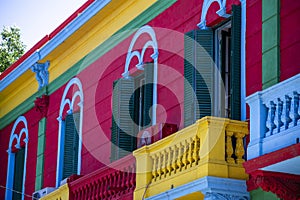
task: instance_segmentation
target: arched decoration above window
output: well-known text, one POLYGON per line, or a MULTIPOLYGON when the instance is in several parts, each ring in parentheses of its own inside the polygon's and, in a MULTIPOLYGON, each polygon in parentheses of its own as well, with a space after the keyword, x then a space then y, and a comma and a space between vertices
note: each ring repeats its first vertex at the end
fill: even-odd
POLYGON ((158 55, 159 55, 158 50, 158 46, 156 36, 154 29, 150 26, 148 25, 144 25, 146 26, 141 27, 135 34, 132 40, 128 49, 125 66, 124 73, 121 75, 126 79, 130 78, 129 77, 129 67, 131 60, 135 57, 137 57, 138 61, 136 68, 140 70, 144 70, 143 66, 144 64, 144 56, 146 51, 149 47, 153 48, 153 52, 155 52, 150 56, 153 60, 153 98, 152 121, 152 125, 156 125, 156 115, 157 93, 157 87, 158 55), (142 34, 147 34, 150 36, 150 40, 147 41, 144 45, 142 50, 141 51, 137 50, 133 50, 134 45, 142 34))
POLYGON ((28 140, 29 142, 28 133, 27 119, 23 116, 19 116, 15 122, 12 129, 10 137, 8 151, 7 149, 8 155, 8 160, 6 188, 5 200, 10 200, 14 198, 19 198, 24 199, 25 188, 26 170, 27 154, 28 140), (16 170, 19 173, 15 174, 16 170), (18 195, 20 197, 14 197, 18 195))
POLYGON ((202 7, 201 19, 199 24, 198 25, 199 28, 202 29, 207 29, 206 22, 206 17, 208 10, 210 7, 212 3, 217 2, 219 4, 220 8, 216 13, 221 17, 227 18, 230 17, 230 14, 227 14, 226 11, 226 0, 204 0, 202 7))
POLYGON ((67 177, 63 174, 75 173, 80 175, 81 165, 81 160, 82 138, 82 129, 83 109, 83 105, 84 99, 82 85, 80 80, 75 77, 68 82, 64 91, 61 102, 60 106, 59 115, 57 119, 59 123, 58 144, 57 166, 56 177, 56 187, 60 187, 60 181, 67 177), (71 127, 72 131, 77 133, 72 134, 67 137, 73 137, 74 141, 77 141, 72 145, 76 144, 75 148, 77 149, 76 152, 77 155, 73 155, 77 163, 73 163, 76 169, 74 171, 66 168, 64 156, 73 154, 71 152, 65 153, 66 149, 66 144, 64 143, 70 141, 65 139, 66 135, 70 130, 71 127), (77 105, 80 112, 72 113, 77 105), (79 103, 77 99, 77 98, 79 98, 79 103), (67 111, 66 108, 70 108, 67 111))

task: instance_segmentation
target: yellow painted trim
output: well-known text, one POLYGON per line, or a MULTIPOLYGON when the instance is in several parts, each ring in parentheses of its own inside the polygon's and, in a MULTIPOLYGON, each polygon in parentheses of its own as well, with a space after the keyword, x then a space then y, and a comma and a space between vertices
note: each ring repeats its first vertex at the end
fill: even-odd
POLYGON ((61 186, 56 190, 41 198, 39 199, 42 200, 69 200, 69 189, 68 184, 65 184, 61 186))
POLYGON ((246 180, 248 176, 245 172, 242 164, 244 161, 242 158, 244 154, 243 139, 248 133, 248 127, 247 122, 243 122, 215 117, 204 117, 192 125, 181 130, 176 133, 153 144, 136 150, 133 153, 136 159, 136 188, 134 193, 135 199, 139 199, 147 190, 145 197, 149 197, 161 193, 174 187, 180 186, 206 176, 212 176, 224 178, 229 178, 246 180), (233 147, 232 138, 236 138, 236 148, 233 147), (235 158, 230 156, 235 154, 235 158))
MULTIPOLYGON (((127 24, 133 20, 144 11, 156 2, 158 0, 129 0, 125 1, 113 0, 70 37, 65 41, 56 49, 47 56, 41 62, 48 60, 50 60, 49 75, 50 73, 49 82, 50 83, 61 75, 94 49, 103 43, 115 33, 127 24)), ((18 106, 37 91, 38 85, 34 73, 28 70, 13 83, 0 93, 0 118, 1 118, 18 106)))

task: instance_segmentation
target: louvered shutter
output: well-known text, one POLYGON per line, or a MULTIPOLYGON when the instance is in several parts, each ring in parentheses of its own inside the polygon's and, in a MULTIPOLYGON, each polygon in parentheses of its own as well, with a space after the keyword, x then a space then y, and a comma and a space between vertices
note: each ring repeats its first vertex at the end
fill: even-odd
POLYGON ((18 192, 13 192, 13 200, 21 200, 22 198, 23 178, 24 166, 25 152, 25 148, 22 148, 15 153, 15 158, 14 175, 13 190, 18 192))
POLYGON ((134 126, 132 117, 134 110, 134 101, 131 100, 132 95, 134 95, 134 82, 133 78, 127 79, 122 78, 114 83, 113 98, 113 105, 112 109, 113 109, 111 136, 111 140, 113 144, 111 148, 111 161, 113 161, 123 157, 127 155, 131 152, 136 148, 136 139, 134 136, 134 126))
POLYGON ((212 99, 210 93, 212 91, 213 83, 213 30, 194 30, 185 34, 185 49, 184 56, 185 54, 184 67, 185 86, 184 97, 184 122, 185 126, 193 124, 196 120, 206 116, 210 116, 212 113, 212 99))
POLYGON ((151 107, 153 106, 153 72, 154 67, 153 63, 148 63, 145 65, 144 72, 145 79, 144 92, 144 96, 143 117, 143 124, 144 128, 147 127, 151 126, 152 111, 151 107))
POLYGON ((236 120, 240 120, 241 118, 241 7, 233 4, 232 9, 232 18, 231 39, 231 68, 230 66, 231 81, 230 86, 231 84, 231 118, 236 120))
POLYGON ((79 137, 78 133, 79 133, 78 127, 79 128, 80 113, 78 112, 79 113, 75 113, 67 115, 65 119, 65 132, 64 153, 63 174, 62 180, 72 175, 73 174, 77 174, 78 162, 78 153, 79 137))

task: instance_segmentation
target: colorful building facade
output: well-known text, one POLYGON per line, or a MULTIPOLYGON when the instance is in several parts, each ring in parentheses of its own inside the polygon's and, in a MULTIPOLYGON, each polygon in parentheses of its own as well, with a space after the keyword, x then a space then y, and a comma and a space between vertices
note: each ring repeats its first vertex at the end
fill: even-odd
POLYGON ((277 170, 283 166, 292 169, 299 156, 299 125, 299 91, 297 87, 299 80, 299 63, 295 54, 300 38, 297 33, 296 22, 300 7, 299 3, 283 1, 196 0, 146 0, 123 0, 89 0, 60 26, 41 40, 13 65, 0 75, 0 150, 1 154, 0 193, 1 199, 153 199, 263 199, 261 197, 290 199, 299 197, 299 172, 277 170), (289 185, 285 196, 279 192, 281 180, 272 187, 266 187, 270 176, 282 177, 282 173, 289 185))

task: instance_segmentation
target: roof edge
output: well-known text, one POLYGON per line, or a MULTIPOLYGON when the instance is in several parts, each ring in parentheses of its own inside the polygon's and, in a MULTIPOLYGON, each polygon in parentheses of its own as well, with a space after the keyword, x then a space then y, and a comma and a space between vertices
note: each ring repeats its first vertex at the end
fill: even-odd
POLYGON ((7 87, 20 76, 28 70, 32 65, 46 57, 49 53, 59 46, 62 42, 68 38, 97 13, 105 7, 112 0, 88 0, 59 26, 52 32, 48 35, 47 35, 42 39, 28 51, 19 59, 12 65, 3 72, 0 76, 0 92, 4 90, 7 87))

